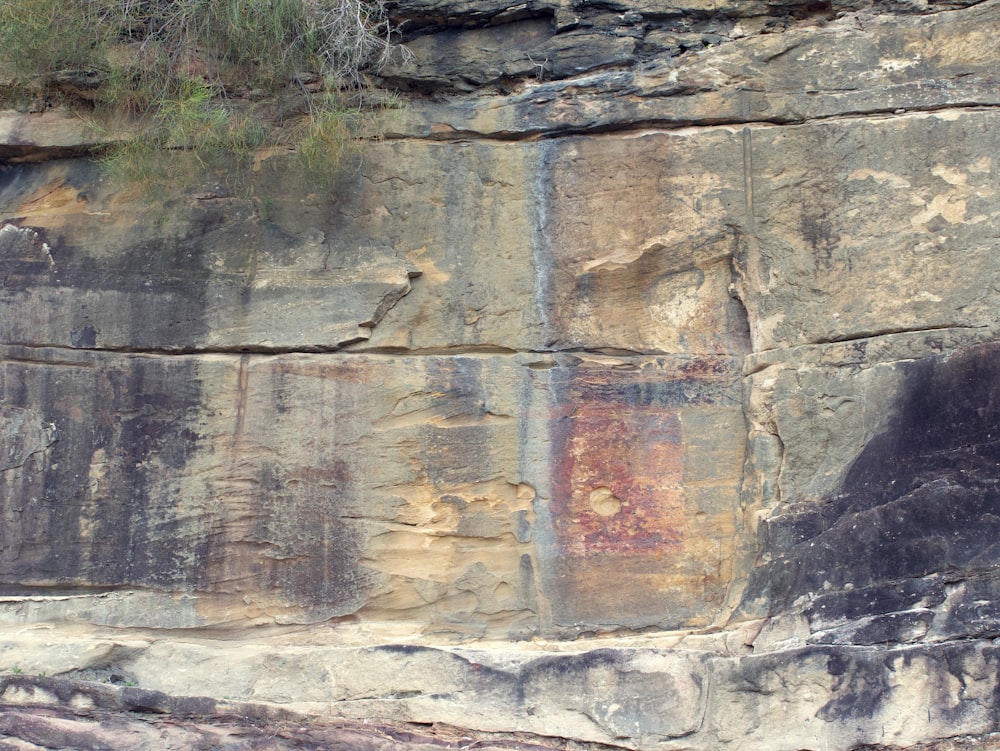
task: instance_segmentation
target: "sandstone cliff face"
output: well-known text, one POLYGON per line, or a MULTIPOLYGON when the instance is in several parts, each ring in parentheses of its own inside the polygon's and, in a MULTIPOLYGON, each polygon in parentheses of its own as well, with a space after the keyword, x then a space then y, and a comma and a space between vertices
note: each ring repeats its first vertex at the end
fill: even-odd
MULTIPOLYGON (((403 101, 329 194, 296 180, 283 154, 261 159, 252 195, 236 194, 211 177, 176 194, 146 199, 104 177, 83 154, 96 137, 60 110, 3 113, 0 185, 0 670, 140 684, 77 702, 70 683, 19 676, 0 684, 0 731, 40 747, 57 731, 55 704, 93 721, 151 703, 174 715, 257 712, 244 702, 289 704, 283 722, 334 718, 448 724, 481 733, 522 733, 637 749, 961 748, 960 735, 986 743, 998 728, 1000 470, 997 233, 1000 215, 997 3, 713 3, 397 0, 389 5, 415 58, 382 72, 403 101), (200 711, 167 701, 168 695, 208 697, 200 711)), ((136 725, 127 742, 100 735, 102 747, 156 748, 156 729, 136 725)), ((321 725, 298 745, 338 742, 321 725)), ((198 741, 220 731, 189 726, 198 741)))

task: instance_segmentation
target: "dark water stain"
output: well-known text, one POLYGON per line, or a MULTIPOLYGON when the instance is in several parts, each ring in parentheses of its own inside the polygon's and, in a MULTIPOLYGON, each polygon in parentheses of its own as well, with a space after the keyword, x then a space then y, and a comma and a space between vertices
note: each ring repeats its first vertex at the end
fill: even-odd
POLYGON ((0 566, 0 588, 80 584, 89 588, 120 585, 184 587, 194 582, 202 552, 196 521, 178 513, 178 500, 170 479, 182 473, 189 460, 199 450, 200 438, 190 425, 190 416, 200 405, 200 382, 195 364, 189 360, 164 361, 139 357, 114 357, 75 370, 62 365, 5 365, 5 384, 21 379, 23 387, 4 392, 5 402, 15 399, 41 414, 44 422, 54 426, 56 440, 40 463, 3 476, 0 512, 5 520, 4 538, 8 553, 0 566))
POLYGON ((420 454, 421 464, 430 481, 435 487, 444 489, 478 482, 489 476, 493 459, 489 448, 495 444, 495 426, 490 421, 489 399, 483 383, 483 364, 479 359, 455 357, 436 359, 427 366, 425 390, 433 396, 426 423, 421 426, 420 454))
MULTIPOLYGON (((249 216, 248 203, 233 199, 198 201, 187 198, 131 204, 108 203, 108 195, 93 198, 115 209, 108 213, 118 229, 110 232, 106 221, 81 212, 78 221, 46 231, 32 227, 30 214, 12 221, 35 233, 48 246, 44 253, 25 254, 9 242, 0 243, 4 293, 0 298, 0 320, 9 319, 0 331, 14 341, 88 348, 192 349, 205 344, 210 326, 208 308, 221 304, 237 305, 255 253, 263 248, 290 248, 294 238, 269 238, 249 216), (39 315, 41 307, 54 311, 50 321, 39 315)), ((20 169, 0 186, 0 202, 14 213, 42 189, 38 182, 54 174, 41 166, 28 176, 20 169)), ((74 160, 64 172, 55 173, 66 191, 76 189, 77 200, 86 204, 88 197, 87 180, 93 178, 93 165, 84 160, 74 160)))
POLYGON ((848 653, 836 651, 827 656, 827 673, 833 678, 832 685, 833 697, 816 713, 819 718, 828 721, 839 721, 870 718, 883 701, 888 697, 892 689, 889 680, 889 672, 883 663, 856 658, 848 653))
POLYGON ((808 595, 824 608, 824 619, 852 619, 912 606, 929 597, 929 605, 942 600, 940 585, 914 583, 929 576, 955 581, 972 576, 992 576, 1000 562, 1000 346, 982 344, 951 355, 898 364, 905 379, 885 431, 870 441, 851 466, 839 490, 817 506, 780 515, 762 525, 761 562, 753 571, 743 601, 744 611, 772 615, 789 610, 796 599, 808 595))
MULTIPOLYGON (((266 460, 259 468, 257 489, 253 499, 258 519, 250 536, 251 546, 246 563, 253 588, 262 593, 280 592, 285 600, 324 617, 353 613, 363 604, 371 584, 371 573, 358 563, 361 556, 357 530, 344 516, 344 507, 354 501, 357 493, 352 471, 346 462, 335 459, 330 465, 319 468, 288 468, 266 460), (253 570, 254 561, 262 561, 261 571, 253 570)), ((233 556, 241 553, 223 549, 222 555, 233 556)), ((233 540, 238 546, 248 540, 233 540)))

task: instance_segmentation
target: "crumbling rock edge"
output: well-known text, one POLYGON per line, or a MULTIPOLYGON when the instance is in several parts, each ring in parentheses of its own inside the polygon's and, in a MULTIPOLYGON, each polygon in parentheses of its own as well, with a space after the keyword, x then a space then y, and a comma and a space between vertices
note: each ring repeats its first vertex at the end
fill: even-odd
POLYGON ((673 649, 648 639, 590 641, 584 645, 502 644, 456 647, 392 644, 335 647, 258 641, 178 641, 168 637, 130 634, 87 639, 61 629, 8 629, 0 662, 10 673, 0 677, 0 733, 23 743, 0 748, 47 747, 121 749, 208 748, 285 749, 342 748, 403 751, 446 749, 581 749, 795 751, 826 748, 833 741, 842 749, 948 751, 997 748, 1000 650, 990 638, 884 648, 818 645, 758 654, 724 654, 722 633, 715 648, 673 649), (287 691, 308 682, 293 701, 287 691), (11 665, 14 654, 25 662, 11 665))
POLYGON ((176 697, 140 688, 62 678, 11 675, 0 678, 0 749, 25 749, 48 748, 53 738, 79 748, 124 749, 222 748, 233 749, 314 749, 349 748, 358 751, 426 751, 475 748, 487 751, 547 751, 553 747, 511 738, 488 740, 472 737, 456 729, 346 720, 314 721, 300 713, 279 706, 242 702, 219 702, 206 697, 176 697))
MULTIPOLYGON (((997 2, 985 0, 942 7, 897 7, 892 9, 823 3, 755 6, 760 14, 740 35, 730 37, 708 27, 731 25, 720 8, 706 15, 693 8, 674 8, 668 13, 616 13, 602 3, 570 12, 563 3, 492 3, 490 8, 476 6, 470 16, 484 16, 473 23, 457 22, 462 31, 431 22, 410 43, 418 45, 413 61, 375 81, 398 95, 397 104, 372 123, 366 136, 396 140, 515 142, 550 138, 708 127, 769 127, 834 121, 995 109, 1000 104, 988 47, 965 49, 960 65, 941 53, 948 45, 996 22, 997 2), (583 15, 552 31, 545 20, 578 10, 583 15), (499 26, 480 26, 491 13, 504 19, 499 26), (764 24, 771 13, 787 15, 777 26, 764 24), (480 31, 488 34, 473 45, 462 38, 480 31), (807 16, 790 25, 788 12, 804 11, 807 16), (893 57, 902 49, 909 50, 907 59, 893 57), (810 8, 824 10, 814 18, 810 8)), ((114 135, 98 134, 71 111, 57 107, 38 112, 0 111, 0 165, 71 158, 102 149, 129 130, 121 127, 114 135)), ((470 14, 460 3, 432 3, 411 8, 407 19, 470 14)))

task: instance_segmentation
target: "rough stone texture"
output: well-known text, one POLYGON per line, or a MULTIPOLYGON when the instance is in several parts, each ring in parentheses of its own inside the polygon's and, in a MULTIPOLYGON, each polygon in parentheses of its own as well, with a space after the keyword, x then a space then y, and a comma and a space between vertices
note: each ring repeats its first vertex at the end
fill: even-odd
POLYGON ((833 747, 848 748, 997 749, 995 725, 998 654, 988 639, 886 648, 815 646, 738 657, 695 649, 622 646, 567 651, 532 648, 445 649, 400 644, 369 647, 287 646, 288 636, 269 644, 184 643, 136 639, 95 649, 100 637, 62 639, 66 654, 57 656, 44 642, 52 638, 22 633, 6 638, 34 670, 59 670, 72 680, 19 675, 5 677, 0 685, 0 729, 15 738, 59 744, 96 735, 106 748, 151 747, 157 732, 165 743, 208 742, 210 748, 229 748, 235 734, 250 745, 259 729, 270 731, 271 743, 301 742, 296 748, 367 748, 390 731, 397 744, 374 747, 410 749, 400 741, 433 743, 428 737, 402 735, 406 723, 464 729, 465 738, 448 746, 572 748, 556 735, 606 747, 759 751, 833 747), (498 731, 521 742, 498 741, 498 731), (340 717, 339 726, 330 727, 330 714, 340 717))
POLYGON ((841 121, 801 127, 791 132, 774 128, 753 135, 755 233, 746 250, 744 300, 752 314, 751 329, 756 350, 865 337, 887 332, 981 326, 993 323, 998 303, 987 260, 995 252, 995 233, 978 229, 995 223, 997 175, 993 156, 1000 131, 994 111, 904 116, 859 127, 841 121))
POLYGON ((94 129, 89 127, 84 119, 70 116, 65 110, 43 109, 39 112, 20 112, 6 109, 0 112, 0 159, 7 163, 35 162, 46 161, 53 158, 68 157, 85 153, 91 148, 107 142, 107 136, 102 136, 94 129))
POLYGON ((853 378, 844 378, 845 364, 798 366, 793 387, 781 371, 774 388, 779 393, 788 389, 797 392, 775 415, 779 433, 787 436, 816 419, 832 423, 825 442, 845 458, 843 475, 835 476, 807 452, 786 451, 779 476, 809 481, 796 484, 778 479, 783 512, 768 519, 762 527, 762 557, 743 600, 751 612, 762 605, 772 614, 799 612, 808 619, 812 642, 877 644, 993 635, 997 529, 995 431, 996 345, 967 346, 949 356, 932 353, 943 349, 942 338, 922 333, 924 357, 893 362, 866 362, 865 341, 843 346, 844 353, 854 350, 853 378))
MULTIPOLYGON (((949 107, 995 106, 997 102, 995 60, 997 39, 986 31, 995 20, 996 8, 992 3, 982 3, 960 12, 940 12, 928 17, 872 13, 870 8, 829 20, 831 9, 806 22, 780 15, 756 27, 752 17, 727 21, 718 13, 713 21, 688 16, 688 22, 708 26, 712 33, 696 32, 693 40, 676 40, 676 50, 660 52, 644 63, 630 68, 614 67, 552 82, 531 76, 524 85, 490 98, 459 96, 431 104, 413 102, 402 116, 387 124, 390 133, 446 138, 465 133, 510 137, 520 134, 622 130, 715 123, 798 123, 818 118, 897 114, 897 110, 931 110, 949 107)), ((667 27, 683 26, 685 15, 668 18, 667 27)))
POLYGON ((0 748, 209 746, 259 748, 460 746, 523 743, 673 750, 948 749, 998 747, 999 535, 997 193, 998 3, 765 3, 394 0, 387 5, 414 57, 381 71, 405 105, 372 127, 380 132, 330 195, 301 184, 282 155, 262 155, 249 199, 211 178, 148 202, 103 178, 81 154, 95 142, 55 108, 4 115, 0 207, 0 670, 15 672, 0 687, 0 748), (367 736, 330 718, 457 725, 467 739, 367 736), (272 737, 216 716, 271 723, 272 737), (27 674, 139 686, 98 687, 27 674))
POLYGON ((486 751, 545 751, 551 747, 509 740, 483 741, 459 733, 355 722, 318 723, 292 712, 262 705, 214 701, 207 698, 180 698, 133 687, 126 688, 60 679, 14 676, 4 678, 0 688, 0 750, 21 751, 58 747, 110 751, 186 751, 193 748, 266 751, 350 749, 354 751, 429 751, 466 748, 471 744, 486 751))
POLYGON ((246 622, 312 622, 354 614, 372 621, 407 620, 431 630, 523 636, 560 626, 705 625, 716 616, 728 582, 735 511, 724 499, 734 495, 743 452, 737 364, 730 358, 607 358, 487 355, 462 357, 142 355, 7 348, 0 376, 0 391, 10 415, 2 452, 9 466, 2 476, 4 504, 2 581, 7 593, 138 587, 160 592, 166 601, 120 612, 93 604, 90 618, 102 624, 156 627, 246 622), (732 440, 705 442, 698 436, 719 430, 732 440), (593 454, 615 440, 613 453, 593 454))
POLYGON ((121 203, 121 196, 87 184, 98 179, 93 169, 81 164, 67 174, 16 167, 8 174, 3 199, 13 217, 0 228, 0 252, 7 280, 0 298, 3 322, 0 332, 7 343, 99 349, 162 350, 334 349, 366 337, 390 306, 410 290, 410 278, 420 273, 390 250, 372 243, 331 246, 321 228, 307 227, 294 234, 260 219, 252 203, 234 198, 220 186, 211 185, 182 204, 166 202, 151 206, 121 203))

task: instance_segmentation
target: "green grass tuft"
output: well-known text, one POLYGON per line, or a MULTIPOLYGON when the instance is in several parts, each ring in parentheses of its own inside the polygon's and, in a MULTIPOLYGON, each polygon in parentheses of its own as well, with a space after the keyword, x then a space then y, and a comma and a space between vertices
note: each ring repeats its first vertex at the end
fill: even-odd
POLYGON ((300 168, 314 178, 335 175, 341 161, 352 151, 364 106, 344 104, 348 90, 359 101, 364 68, 377 69, 390 55, 389 26, 382 0, 0 0, 0 65, 8 74, 19 101, 33 91, 38 98, 59 91, 91 109, 94 123, 135 122, 137 136, 111 146, 100 159, 110 173, 151 188, 190 179, 189 172, 227 164, 237 181, 251 163, 254 150, 285 143, 297 150, 300 168), (289 142, 284 125, 289 118, 296 136, 289 142))

